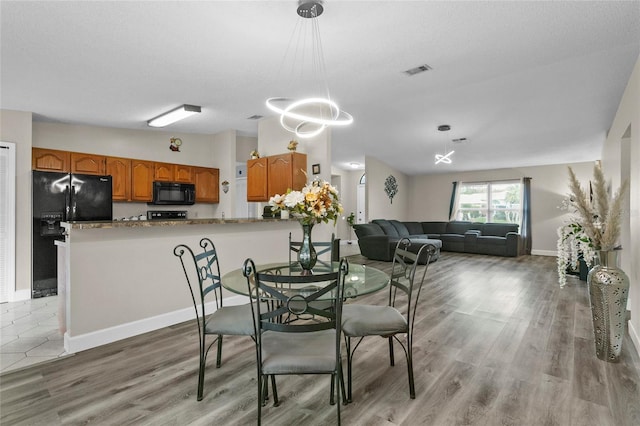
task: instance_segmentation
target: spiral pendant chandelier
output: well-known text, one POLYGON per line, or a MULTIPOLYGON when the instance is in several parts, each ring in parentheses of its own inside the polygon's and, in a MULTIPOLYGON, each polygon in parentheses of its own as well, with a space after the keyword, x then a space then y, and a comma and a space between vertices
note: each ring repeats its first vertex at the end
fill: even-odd
MULTIPOLYGON (((435 163, 436 165, 441 163, 446 164, 452 164, 452 158, 451 158, 455 151, 453 150, 449 151, 447 148, 448 146, 447 142, 447 138, 445 135, 445 141, 443 154, 435 154, 435 163)), ((438 131, 444 132, 449 131, 451 127, 448 125, 442 125, 438 126, 438 131)))
POLYGON ((296 52, 301 52, 306 56, 310 57, 313 68, 312 72, 320 75, 321 79, 324 83, 324 97, 316 95, 299 99, 293 99, 285 97, 273 97, 266 100, 267 107, 280 115, 280 124, 287 130, 295 134, 300 138, 309 138, 319 135, 326 128, 330 126, 344 126, 353 123, 353 117, 345 111, 341 110, 337 103, 330 98, 326 77, 326 73, 318 22, 318 17, 324 12, 323 1, 317 1, 299 0, 297 13, 302 19, 301 25, 297 26, 292 39, 297 35, 298 45, 296 52), (311 40, 311 47, 300 46, 302 40, 311 40), (311 36, 306 38, 305 31, 311 32, 311 36), (310 49, 310 55, 307 54, 310 49))

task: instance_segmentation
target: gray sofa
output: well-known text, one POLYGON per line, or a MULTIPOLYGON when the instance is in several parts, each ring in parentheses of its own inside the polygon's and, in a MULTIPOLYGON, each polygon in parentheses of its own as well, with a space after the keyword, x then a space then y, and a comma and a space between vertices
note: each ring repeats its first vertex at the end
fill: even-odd
POLYGON ((354 228, 362 255, 370 259, 376 260, 391 261, 396 242, 401 238, 407 237, 418 246, 426 242, 439 242, 434 244, 439 250, 446 251, 471 253, 513 257, 518 256, 522 253, 522 239, 518 231, 519 225, 515 224, 489 223, 477 223, 456 221, 448 222, 402 222, 395 220, 376 219, 367 224, 355 224, 354 228))

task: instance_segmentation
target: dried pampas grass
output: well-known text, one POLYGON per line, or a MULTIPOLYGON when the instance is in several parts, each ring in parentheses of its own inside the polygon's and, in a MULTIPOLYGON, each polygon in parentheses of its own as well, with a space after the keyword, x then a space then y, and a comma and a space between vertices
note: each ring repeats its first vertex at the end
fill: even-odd
POLYGON ((595 198, 591 204, 577 179, 573 170, 569 167, 571 202, 578 215, 576 222, 580 224, 596 250, 613 250, 616 246, 620 233, 622 206, 622 201, 628 182, 625 181, 610 201, 606 185, 604 175, 600 166, 594 165, 594 194, 595 198))

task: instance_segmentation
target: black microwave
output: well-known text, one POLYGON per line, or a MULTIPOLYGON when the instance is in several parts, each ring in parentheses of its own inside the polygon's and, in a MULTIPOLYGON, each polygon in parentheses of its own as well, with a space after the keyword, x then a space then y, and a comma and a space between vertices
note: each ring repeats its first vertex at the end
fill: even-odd
POLYGON ((153 184, 153 201, 149 204, 158 205, 193 205, 195 202, 195 184, 168 182, 161 182, 155 181, 153 184))

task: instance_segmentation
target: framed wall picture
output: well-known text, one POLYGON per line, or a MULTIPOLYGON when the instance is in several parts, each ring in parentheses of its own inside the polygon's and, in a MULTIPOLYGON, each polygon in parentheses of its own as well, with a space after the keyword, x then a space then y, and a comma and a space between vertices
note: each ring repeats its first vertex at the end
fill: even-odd
POLYGON ((315 175, 320 174, 320 164, 313 164, 312 167, 312 173, 315 175))

